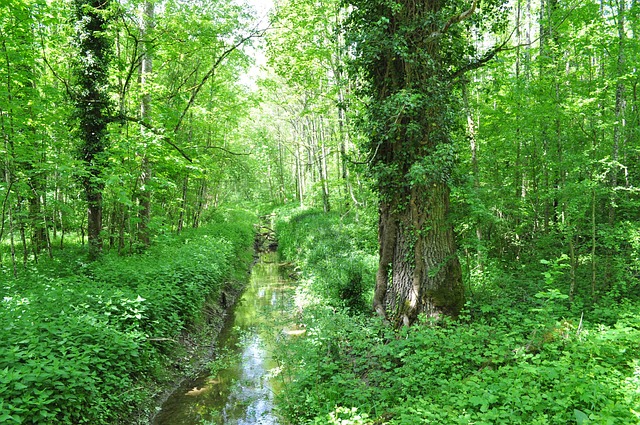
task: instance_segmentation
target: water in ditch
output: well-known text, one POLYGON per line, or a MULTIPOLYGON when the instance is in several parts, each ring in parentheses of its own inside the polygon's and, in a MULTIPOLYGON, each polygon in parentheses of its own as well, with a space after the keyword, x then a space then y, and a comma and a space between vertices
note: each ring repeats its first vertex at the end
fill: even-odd
POLYGON ((292 310, 293 289, 290 283, 282 277, 274 255, 267 254, 253 268, 250 281, 242 297, 228 318, 220 335, 213 364, 213 372, 205 371, 197 378, 184 383, 163 405, 153 421, 153 425, 281 425, 274 408, 273 396, 279 382, 275 376, 277 368, 272 356, 273 347, 280 339, 294 336, 302 332, 291 325, 290 314, 292 310))

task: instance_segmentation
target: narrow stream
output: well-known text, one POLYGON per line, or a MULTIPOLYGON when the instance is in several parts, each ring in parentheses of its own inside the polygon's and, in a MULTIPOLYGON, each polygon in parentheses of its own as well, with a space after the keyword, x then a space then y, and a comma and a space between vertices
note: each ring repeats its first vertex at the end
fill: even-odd
POLYGON ((245 292, 228 318, 220 335, 214 361, 216 373, 212 373, 207 370, 194 380, 186 382, 167 400, 153 422, 154 425, 276 425, 280 423, 274 411, 273 395, 277 385, 276 379, 271 379, 272 371, 276 366, 271 355, 273 345, 278 339, 298 332, 285 329, 291 310, 293 290, 289 282, 281 278, 274 254, 265 254, 253 268, 250 281, 245 292))

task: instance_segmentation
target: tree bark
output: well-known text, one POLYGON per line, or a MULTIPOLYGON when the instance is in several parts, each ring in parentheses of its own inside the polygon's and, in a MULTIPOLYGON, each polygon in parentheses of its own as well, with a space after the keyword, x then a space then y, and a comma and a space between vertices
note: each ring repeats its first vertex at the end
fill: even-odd
MULTIPOLYGON (((151 77, 153 70, 153 62, 151 34, 154 26, 155 10, 155 2, 152 0, 147 0, 144 4, 141 33, 143 37, 143 53, 141 61, 141 76, 142 95, 140 111, 142 121, 149 124, 151 119, 151 77)), ((138 237, 141 243, 147 248, 150 244, 150 235, 149 224, 151 213, 151 189, 148 187, 151 180, 152 170, 149 159, 147 143, 144 141, 141 162, 140 189, 138 200, 140 210, 139 214, 140 220, 138 228, 138 237)), ((146 130, 142 125, 141 130, 144 139, 146 130)))
POLYGON ((408 205, 405 209, 406 196, 399 196, 389 202, 381 200, 379 226, 380 258, 374 298, 374 307, 377 313, 392 320, 397 325, 411 325, 422 312, 428 317, 437 317, 441 315, 456 316, 464 304, 464 291, 462 281, 462 270, 457 256, 452 225, 448 220, 449 208, 449 187, 441 182, 428 189, 413 189, 408 192, 409 200, 408 205))
POLYGON ((402 0, 390 6, 388 2, 368 1, 356 2, 351 19, 351 27, 358 41, 354 43, 358 57, 359 68, 370 82, 367 132, 370 136, 371 170, 376 179, 380 198, 379 215, 379 261, 373 304, 376 313, 398 326, 412 325, 421 313, 428 317, 457 316, 464 304, 464 290, 452 223, 449 218, 451 173, 456 161, 450 134, 460 122, 455 117, 460 107, 455 88, 466 71, 480 66, 491 58, 493 54, 471 62, 459 52, 468 46, 459 23, 475 14, 477 3, 472 1, 468 10, 460 11, 456 5, 438 0, 402 0))
POLYGON ((81 159, 84 164, 85 171, 81 179, 87 204, 89 259, 96 259, 102 251, 102 207, 104 183, 102 179, 103 160, 102 156, 106 147, 107 125, 109 121, 108 113, 109 97, 107 92, 109 59, 111 46, 106 34, 108 23, 106 18, 110 0, 75 0, 77 24, 77 44, 79 52, 79 58, 76 70, 78 89, 75 95, 76 108, 79 121, 79 136, 81 140, 81 159))

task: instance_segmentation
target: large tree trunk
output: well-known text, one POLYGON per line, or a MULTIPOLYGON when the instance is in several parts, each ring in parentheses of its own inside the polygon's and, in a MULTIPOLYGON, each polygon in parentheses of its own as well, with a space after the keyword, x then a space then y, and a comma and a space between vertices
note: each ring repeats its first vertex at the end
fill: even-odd
POLYGON ((449 200, 449 187, 441 182, 428 189, 411 189, 408 193, 408 207, 406 197, 398 196, 389 202, 381 200, 379 224, 380 259, 374 299, 374 308, 381 315, 394 321, 396 325, 411 325, 422 312, 429 317, 437 317, 443 315, 456 316, 464 304, 464 294, 461 267, 457 256, 452 225, 448 220, 449 200))
POLYGON ((87 230, 88 240, 89 257, 93 259, 97 258, 103 250, 103 243, 101 234, 102 228, 102 211, 103 207, 102 198, 103 185, 93 185, 88 177, 84 182, 85 195, 88 205, 88 226, 87 230))
POLYGON ((454 2, 449 3, 438 0, 402 0, 391 6, 387 1, 357 1, 350 23, 358 36, 357 48, 360 63, 370 83, 370 103, 368 111, 372 173, 377 180, 380 203, 379 232, 380 254, 373 305, 376 312, 398 326, 412 324, 421 313, 428 317, 457 316, 464 303, 464 291, 461 268, 454 239, 453 225, 449 219, 449 186, 455 161, 451 135, 459 120, 455 118, 459 105, 455 88, 458 76, 472 67, 460 53, 467 43, 457 25, 475 13, 477 1, 466 3, 469 8, 461 11, 454 2))

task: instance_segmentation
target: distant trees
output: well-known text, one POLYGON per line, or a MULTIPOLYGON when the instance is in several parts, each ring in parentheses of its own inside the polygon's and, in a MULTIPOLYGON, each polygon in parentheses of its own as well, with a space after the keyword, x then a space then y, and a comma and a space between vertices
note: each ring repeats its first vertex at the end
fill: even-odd
MULTIPOLYGON (((638 61, 640 42, 637 36, 637 20, 640 9, 636 1, 587 1, 568 4, 543 0, 521 0, 514 3, 510 26, 516 30, 510 43, 513 47, 502 53, 499 60, 474 73, 469 98, 475 125, 480 186, 476 189, 466 185, 461 193, 461 240, 465 248, 477 248, 492 261, 508 264, 563 259, 568 268, 559 285, 569 295, 593 302, 608 292, 624 297, 637 283, 637 224, 640 219, 638 204, 638 138, 640 134, 637 89, 639 79, 638 70, 628 65, 638 61), (481 228, 482 241, 466 229, 481 228)), ((464 172, 472 172, 471 155, 466 149, 462 154, 464 172)), ((480 271, 478 263, 470 261, 469 273, 476 276, 480 271)))
POLYGON ((249 63, 241 48, 261 32, 249 25, 252 17, 239 6, 224 2, 164 2, 161 12, 156 12, 153 1, 122 4, 107 1, 79 0, 30 1, 12 0, 10 7, 0 8, 0 136, 2 140, 2 225, 0 229, 0 262, 8 258, 17 273, 17 264, 37 260, 45 248, 51 256, 55 246, 63 247, 65 238, 72 234, 84 242, 88 235, 89 257, 96 258, 104 247, 124 252, 144 248, 156 234, 202 223, 206 207, 233 199, 245 199, 242 187, 258 181, 247 166, 248 156, 252 145, 238 129, 240 119, 249 108, 247 90, 237 81, 249 63), (227 177, 233 174, 236 181, 231 185, 227 177))
POLYGON ((42 27, 37 22, 50 22, 57 13, 55 9, 48 13, 43 2, 28 3, 21 1, 13 1, 10 6, 0 8, 0 98, 0 130, 2 159, 1 210, 0 240, 7 243, 14 274, 19 257, 24 264, 31 256, 37 259, 45 248, 51 256, 51 242, 48 229, 60 209, 54 197, 48 198, 44 196, 46 191, 58 187, 60 175, 57 171, 57 161, 63 156, 60 151, 65 143, 60 137, 67 129, 60 119, 61 115, 68 112, 64 89, 52 90, 52 78, 45 68, 51 56, 43 53, 45 43, 58 43, 66 34, 56 26, 42 27))
POLYGON ((266 113, 274 113, 281 118, 279 140, 285 142, 286 155, 291 157, 293 168, 285 170, 292 175, 295 182, 295 198, 302 204, 316 203, 326 211, 332 208, 347 209, 360 204, 353 187, 358 185, 355 169, 349 166, 356 150, 353 140, 353 127, 350 121, 348 104, 356 101, 352 96, 352 82, 347 78, 344 60, 346 48, 342 29, 347 12, 338 0, 314 3, 303 0, 290 0, 279 5, 271 18, 273 28, 267 35, 267 51, 270 69, 274 74, 263 83, 265 98, 274 108, 266 113))

